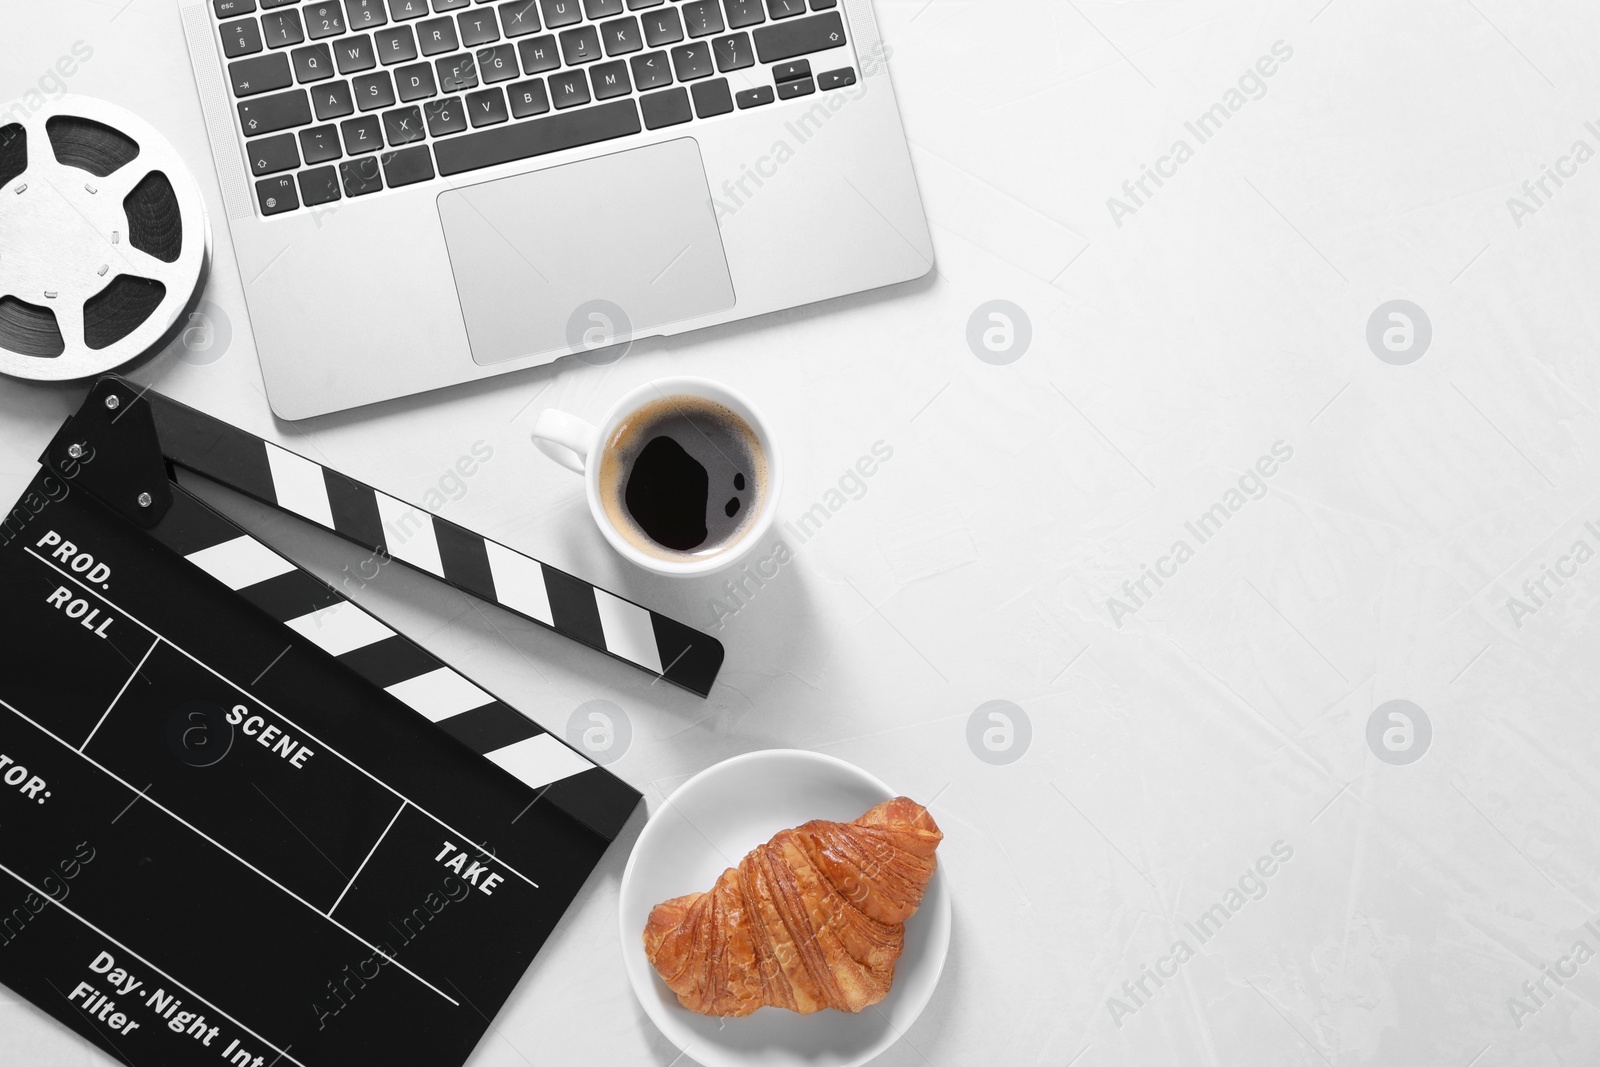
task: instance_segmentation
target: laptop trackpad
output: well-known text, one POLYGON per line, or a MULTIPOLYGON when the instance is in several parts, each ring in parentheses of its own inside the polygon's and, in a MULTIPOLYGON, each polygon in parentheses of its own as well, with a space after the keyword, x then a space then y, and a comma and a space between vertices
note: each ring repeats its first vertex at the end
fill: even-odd
POLYGON ((563 353, 648 335, 657 327, 733 308, 735 298, 697 141, 681 139, 444 192, 437 201, 474 360, 484 366, 520 357, 563 353))

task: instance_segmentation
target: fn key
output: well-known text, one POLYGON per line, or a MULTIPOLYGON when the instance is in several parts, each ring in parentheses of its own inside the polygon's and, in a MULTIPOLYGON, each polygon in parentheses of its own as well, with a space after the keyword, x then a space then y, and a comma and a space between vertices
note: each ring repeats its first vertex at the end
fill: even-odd
POLYGON ((263 216, 270 216, 294 210, 300 207, 293 176, 284 175, 257 181, 256 186, 259 202, 263 216))

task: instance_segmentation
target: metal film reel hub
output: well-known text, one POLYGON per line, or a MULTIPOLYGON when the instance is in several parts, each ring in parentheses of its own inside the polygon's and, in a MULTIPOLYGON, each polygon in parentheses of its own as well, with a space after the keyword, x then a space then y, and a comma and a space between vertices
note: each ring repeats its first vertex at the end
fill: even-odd
POLYGON ((157 344, 182 315, 199 286, 210 246, 210 233, 198 184, 169 142, 143 120, 121 108, 93 98, 66 95, 17 123, 0 124, 0 373, 33 380, 71 380, 99 374, 141 356, 157 344))

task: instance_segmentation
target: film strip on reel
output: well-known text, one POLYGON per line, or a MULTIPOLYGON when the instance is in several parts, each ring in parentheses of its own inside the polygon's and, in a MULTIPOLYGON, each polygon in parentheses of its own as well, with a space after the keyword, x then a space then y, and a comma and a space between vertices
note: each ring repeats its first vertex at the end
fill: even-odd
POLYGON ((0 262, 0 373, 33 380, 71 380, 98 374, 136 359, 156 346, 181 318, 201 285, 209 253, 210 233, 198 184, 171 145, 152 127, 126 110, 93 98, 67 95, 20 120, 0 120, 0 262))

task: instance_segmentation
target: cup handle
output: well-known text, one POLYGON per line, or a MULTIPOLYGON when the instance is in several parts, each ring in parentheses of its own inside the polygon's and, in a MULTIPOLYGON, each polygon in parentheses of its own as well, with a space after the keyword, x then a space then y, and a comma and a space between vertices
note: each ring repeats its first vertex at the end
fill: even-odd
POLYGON ((598 431, 593 425, 578 417, 556 409, 545 409, 537 418, 531 435, 534 445, 547 456, 559 464, 580 475, 585 473, 589 455, 593 450, 598 431))

